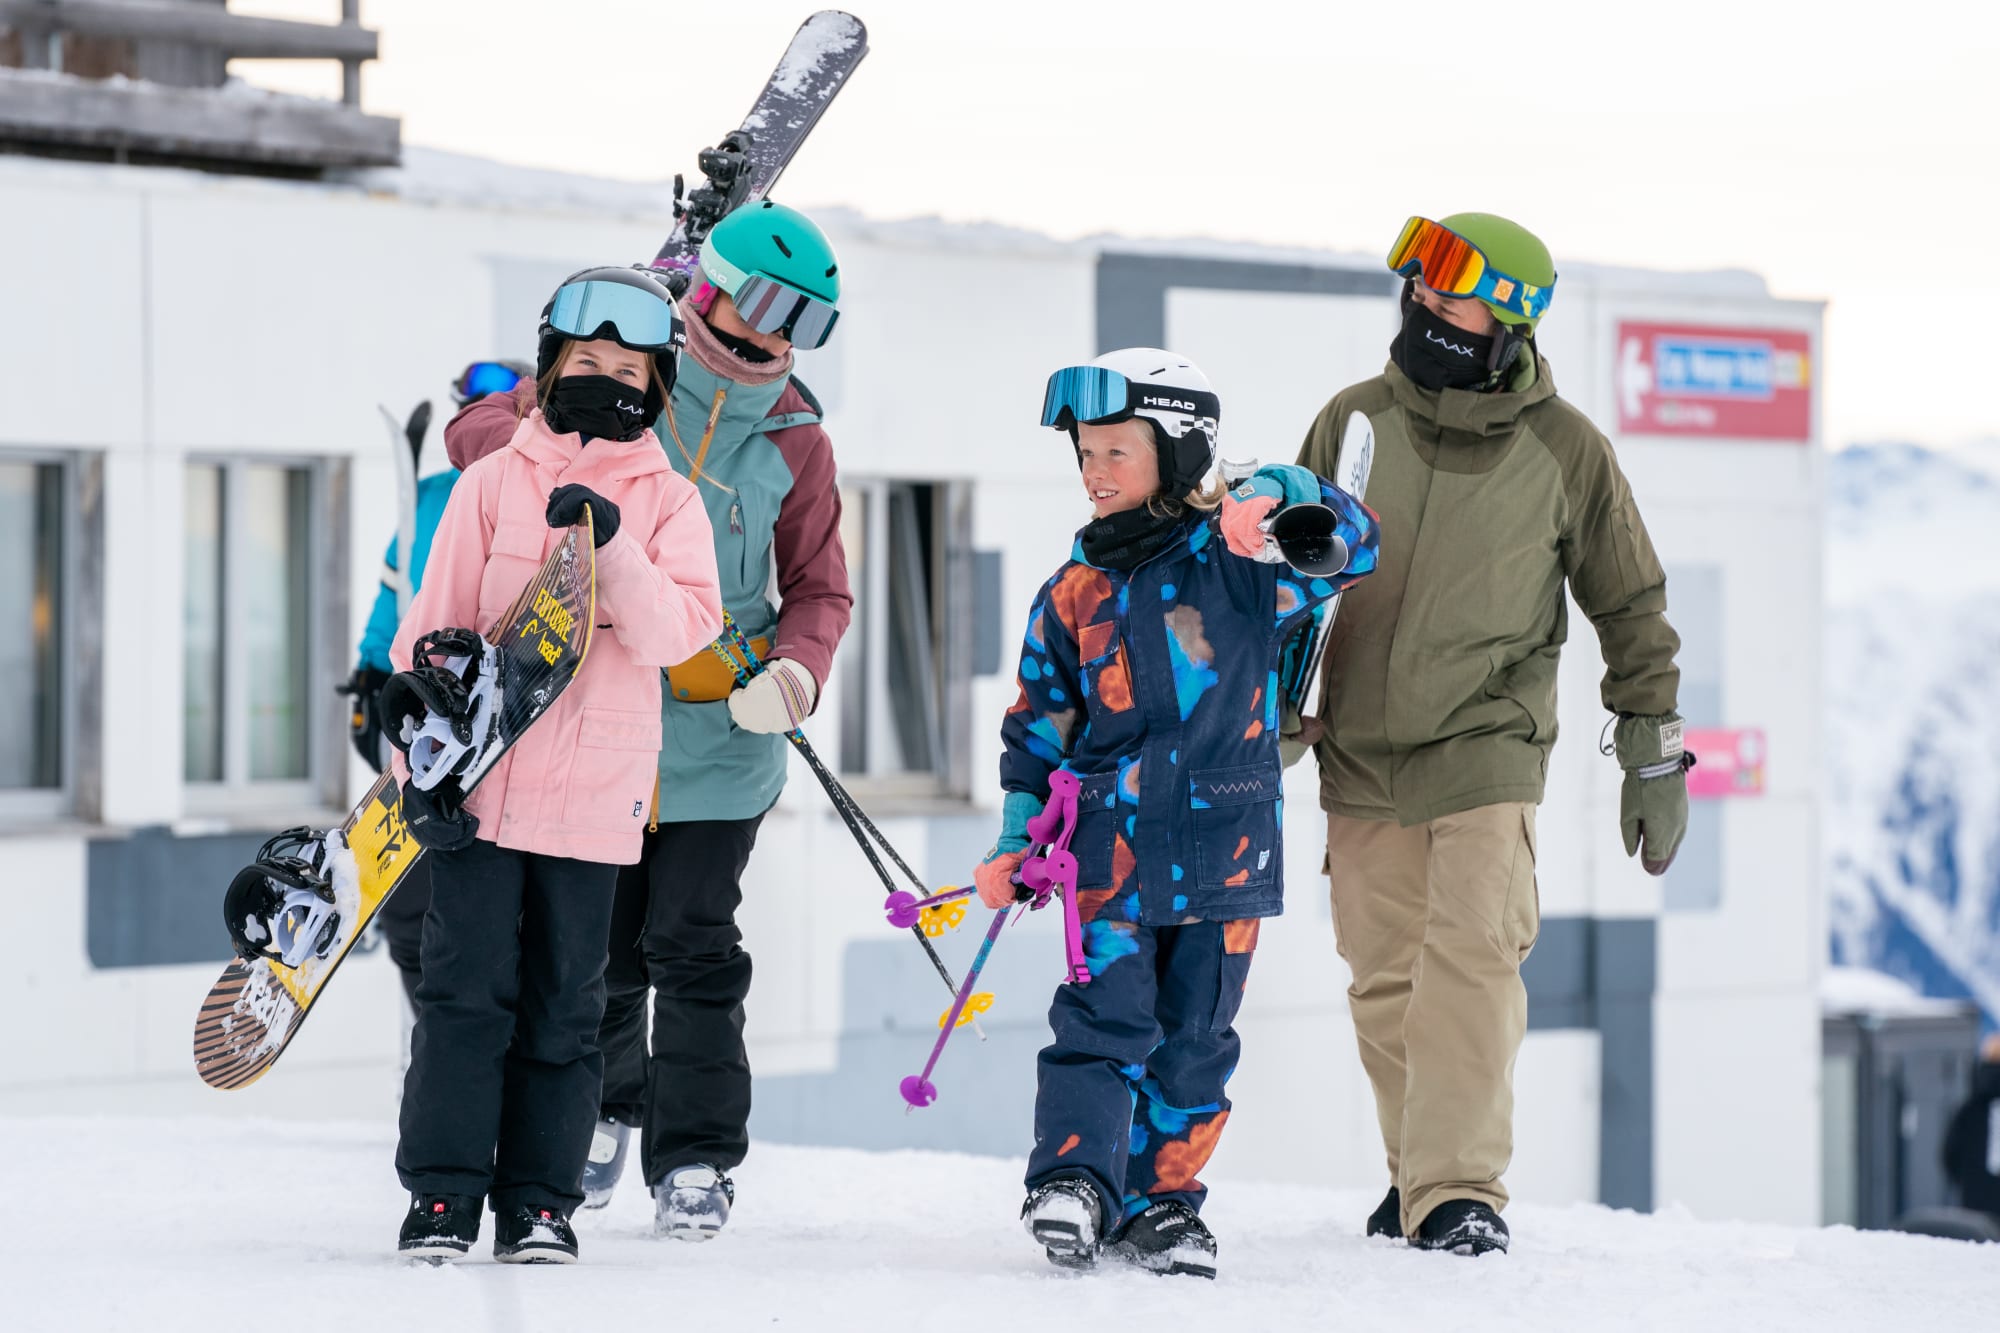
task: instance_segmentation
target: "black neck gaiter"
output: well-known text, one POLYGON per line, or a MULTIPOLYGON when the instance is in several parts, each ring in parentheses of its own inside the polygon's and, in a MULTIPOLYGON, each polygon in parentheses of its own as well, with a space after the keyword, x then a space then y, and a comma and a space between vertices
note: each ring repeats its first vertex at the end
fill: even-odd
POLYGON ((636 439, 647 427, 651 418, 646 405, 647 388, 602 375, 580 375, 558 378, 550 393, 544 408, 544 417, 557 433, 579 432, 586 436, 625 440, 636 439))
POLYGON ((1079 535, 1084 556, 1091 564, 1104 569, 1130 571, 1167 546, 1181 531, 1185 520, 1182 515, 1157 516, 1144 504, 1095 520, 1083 527, 1079 535))
POLYGON ((736 357, 752 365, 766 364, 775 359, 774 355, 744 337, 721 330, 710 324, 709 332, 736 357))
POLYGON ((1446 389, 1479 390, 1493 377, 1489 365, 1496 337, 1470 333, 1443 320, 1425 306, 1412 302, 1408 307, 1402 329, 1392 341, 1389 354, 1393 363, 1418 386, 1435 391, 1446 389))

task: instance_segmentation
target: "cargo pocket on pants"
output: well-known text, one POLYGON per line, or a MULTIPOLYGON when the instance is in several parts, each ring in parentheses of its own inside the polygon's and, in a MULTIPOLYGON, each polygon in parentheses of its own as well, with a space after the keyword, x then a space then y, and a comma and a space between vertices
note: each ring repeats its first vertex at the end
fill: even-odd
POLYGON ((1240 1011, 1261 925, 1261 917, 1221 922, 1220 927, 1222 946, 1219 957, 1217 1003, 1208 1028, 1211 1033, 1224 1032, 1232 1026, 1240 1011))
POLYGON ((1520 808, 1522 842, 1515 854, 1505 913, 1505 925, 1508 942, 1516 951, 1520 960, 1525 961, 1538 938, 1540 921, 1538 884, 1536 877, 1537 858, 1534 823, 1534 806, 1525 804, 1520 808))

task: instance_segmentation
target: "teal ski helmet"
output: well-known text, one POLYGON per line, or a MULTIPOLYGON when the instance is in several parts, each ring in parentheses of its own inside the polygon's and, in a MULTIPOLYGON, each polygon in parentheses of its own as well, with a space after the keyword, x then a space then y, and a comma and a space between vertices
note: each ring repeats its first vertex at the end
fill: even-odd
POLYGON ((799 348, 811 349, 824 345, 837 321, 840 284, 838 261, 826 234, 801 212, 769 200, 758 200, 739 208, 717 223, 700 246, 697 275, 690 300, 696 309, 706 314, 717 292, 728 295, 747 324, 761 333, 778 333, 799 348))

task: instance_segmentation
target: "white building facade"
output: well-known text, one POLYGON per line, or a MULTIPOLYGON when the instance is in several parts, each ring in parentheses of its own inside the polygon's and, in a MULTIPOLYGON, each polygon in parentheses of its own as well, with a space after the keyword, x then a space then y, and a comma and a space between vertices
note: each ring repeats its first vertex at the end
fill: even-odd
MULTIPOLYGON (((383 1117, 397 1098, 402 999, 383 955, 354 958, 279 1067, 249 1090, 218 1094, 195 1080, 189 1046, 196 1005, 227 956, 221 891, 263 836, 293 823, 328 824, 364 789, 333 686, 347 675, 396 519, 387 407, 399 418, 424 397, 449 416, 448 381, 471 358, 531 355, 539 305, 570 270, 651 256, 668 227, 662 193, 489 168, 378 173, 325 185, 0 157, 0 593, 9 699, 0 706, 0 851, 5 858, 0 1004, 8 1014, 0 1110, 383 1117)), ((1688 845, 1665 880, 1648 879, 1618 843, 1618 768, 1597 753, 1599 661, 1587 620, 1574 613, 1539 846, 1543 937, 1528 966, 1531 1029, 1519 1062, 1515 1196, 1813 1224, 1819 1219, 1817 979, 1825 946, 1819 881, 1820 305, 1772 298, 1756 277, 1566 269, 1541 339, 1562 393, 1611 433, 1669 575, 1670 616, 1683 636, 1683 711, 1706 744, 1688 845)), ((872 223, 832 214, 848 297, 839 334, 798 369, 825 407, 841 468, 857 617, 809 734, 912 864, 936 884, 964 882, 995 830, 998 739, 1022 617, 1087 513, 1065 441, 1035 424, 1048 371, 1114 346, 1162 342, 1201 363, 1224 399, 1224 455, 1291 460, 1317 410, 1342 386, 1380 372, 1396 317, 1394 279, 1367 258, 1191 243, 1058 242, 989 228, 872 223)), ((758 1086, 753 1136, 800 1142, 1024 1154, 1044 1012, 1061 969, 1054 921, 1028 919, 996 951, 985 1043, 959 1038, 938 1070, 939 1103, 905 1117, 895 1081, 921 1066, 947 997, 919 950, 881 919, 882 890, 801 763, 751 861, 743 925, 758 971, 748 1019, 758 1086)), ((1290 770, 1288 914, 1266 926, 1244 1009, 1233 1121, 1209 1173, 1378 1188, 1386 1175, 1332 937, 1312 764, 1290 770)), ((965 930, 939 947, 961 967, 977 941, 965 930)), ((424 469, 446 465, 434 426, 424 469)))

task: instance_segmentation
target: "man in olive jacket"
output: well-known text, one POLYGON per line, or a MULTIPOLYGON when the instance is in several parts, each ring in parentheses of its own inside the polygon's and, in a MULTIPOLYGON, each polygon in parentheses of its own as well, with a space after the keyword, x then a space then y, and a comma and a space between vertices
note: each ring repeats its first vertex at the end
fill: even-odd
POLYGON ((1626 846, 1655 875, 1667 869, 1686 827, 1686 788, 1677 701, 1679 639, 1666 620, 1665 576, 1608 439, 1559 395, 1532 337, 1556 278, 1546 246, 1518 225, 1490 215, 1462 214, 1436 222, 1413 217, 1389 258, 1404 278, 1403 319, 1384 374, 1338 393, 1315 421, 1298 462, 1328 477, 1349 415, 1366 413, 1376 437, 1366 500, 1382 522, 1378 572, 1346 593, 1328 640, 1318 746, 1338 947, 1354 974, 1349 996, 1363 1064, 1373 1086, 1392 1185, 1367 1230, 1462 1254, 1506 1250, 1504 1173, 1512 1153, 1512 1071, 1528 1015, 1520 968, 1538 934, 1535 817, 1557 728, 1557 660, 1568 631, 1564 584, 1595 625, 1606 666, 1601 700, 1616 716, 1616 753, 1627 774, 1621 816, 1626 846))

